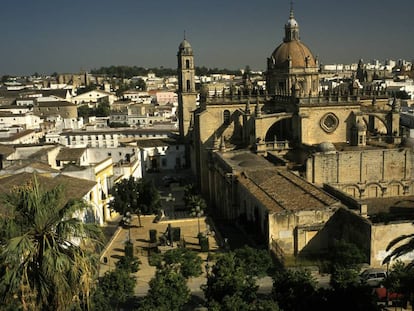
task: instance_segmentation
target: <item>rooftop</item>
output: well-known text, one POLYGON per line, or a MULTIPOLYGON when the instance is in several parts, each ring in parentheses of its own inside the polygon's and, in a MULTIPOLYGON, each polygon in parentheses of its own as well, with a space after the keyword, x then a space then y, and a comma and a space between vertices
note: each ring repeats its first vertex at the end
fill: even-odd
POLYGON ((79 160, 82 155, 86 152, 86 148, 61 148, 56 158, 56 160, 61 161, 75 161, 79 160))
POLYGON ((335 198, 291 172, 275 168, 264 168, 248 171, 242 173, 239 182, 248 189, 267 207, 269 211, 275 212, 309 210, 325 209, 339 203, 335 198))

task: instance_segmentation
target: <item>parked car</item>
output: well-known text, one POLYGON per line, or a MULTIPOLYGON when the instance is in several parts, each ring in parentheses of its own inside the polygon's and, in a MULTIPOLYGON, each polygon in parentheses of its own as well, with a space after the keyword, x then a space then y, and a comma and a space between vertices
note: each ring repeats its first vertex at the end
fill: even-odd
POLYGON ((171 183, 175 183, 179 182, 179 178, 175 176, 173 176, 167 175, 163 177, 162 180, 164 186, 168 187, 171 183))
POLYGON ((372 287, 379 287, 386 277, 387 276, 387 272, 383 269, 374 268, 370 268, 365 270, 360 274, 360 278, 361 282, 362 283, 366 284, 372 287))

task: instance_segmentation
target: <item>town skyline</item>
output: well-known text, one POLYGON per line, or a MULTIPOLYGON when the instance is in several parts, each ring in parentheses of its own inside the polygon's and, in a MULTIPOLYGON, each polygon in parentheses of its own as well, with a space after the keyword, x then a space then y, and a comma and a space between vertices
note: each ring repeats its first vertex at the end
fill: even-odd
MULTIPOLYGON (((209 1, 206 6, 186 0, 175 3, 162 0, 156 3, 125 0, 121 3, 105 0, 83 2, 79 0, 63 3, 47 0, 32 3, 25 0, 21 2, 5 1, 0 16, 0 26, 3 30, 4 45, 0 52, 0 75, 27 75, 37 72, 41 74, 87 71, 105 66, 116 65, 175 68, 178 45, 185 36, 194 48, 196 65, 214 68, 241 69, 248 65, 255 70, 265 70, 266 59, 283 40, 284 33, 283 28, 289 17, 290 2, 263 0, 254 4, 230 0, 223 3, 216 0, 209 1)), ((403 0, 394 3, 396 7, 380 5, 372 0, 360 3, 354 0, 342 3, 334 3, 324 0, 310 2, 295 1, 293 6, 296 19, 299 23, 301 40, 323 64, 336 63, 356 63, 360 58, 367 62, 376 59, 404 59, 411 61, 414 57, 414 43, 410 38, 410 15, 414 8, 413 1, 403 0)))

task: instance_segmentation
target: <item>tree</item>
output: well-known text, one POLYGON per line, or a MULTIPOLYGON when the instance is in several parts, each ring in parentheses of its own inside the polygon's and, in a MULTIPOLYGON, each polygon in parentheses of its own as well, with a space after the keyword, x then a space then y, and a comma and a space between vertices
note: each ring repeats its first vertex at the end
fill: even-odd
MULTIPOLYGON (((390 254, 383 259, 383 264, 387 264, 393 259, 399 258, 405 255, 414 251, 414 234, 410 234, 408 235, 404 235, 400 236, 393 240, 389 243, 386 249, 387 252, 391 250, 392 250, 390 254), (405 243, 401 244, 402 242, 405 241, 405 243), (396 245, 400 244, 399 246, 396 245)), ((408 265, 408 267, 414 267, 414 261, 411 261, 408 265)))
POLYGON ((358 271, 354 269, 350 269, 338 266, 336 267, 335 267, 331 274, 330 285, 331 285, 333 289, 342 290, 350 287, 359 285, 360 281, 360 279, 358 271))
POLYGON ((139 191, 138 188, 137 183, 132 175, 129 179, 122 179, 119 183, 115 184, 111 191, 111 195, 113 196, 113 200, 110 203, 110 207, 119 213, 123 215, 127 215, 127 212, 134 213, 139 209, 138 202, 139 191))
POLYGON ((111 193, 114 199, 110 202, 110 207, 124 216, 128 212, 138 214, 139 217, 141 213, 146 214, 152 214, 157 212, 161 206, 160 195, 152 181, 143 179, 137 181, 132 176, 128 179, 123 179, 112 188, 111 193))
POLYGON ((97 89, 97 85, 95 84, 91 84, 87 86, 83 86, 76 89, 76 94, 79 95, 92 91, 97 89))
POLYGON ((397 260, 392 266, 384 282, 384 286, 391 292, 404 294, 405 299, 413 298, 414 286, 414 267, 405 264, 401 261, 397 260))
POLYGON ((107 309, 117 310, 121 304, 125 302, 134 295, 134 289, 136 282, 135 278, 131 276, 129 271, 122 269, 118 268, 113 271, 107 271, 103 277, 99 278, 97 287, 92 298, 92 310, 109 310, 107 309))
POLYGON ((166 252, 162 257, 162 260, 159 264, 158 269, 163 269, 167 268, 174 269, 182 274, 184 278, 196 277, 202 275, 201 263, 202 265, 202 259, 195 252, 185 248, 176 248, 166 252))
POLYGON ((329 252, 328 258, 330 259, 331 265, 331 269, 334 271, 335 267, 349 268, 353 268, 359 270, 361 264, 367 261, 366 255, 354 244, 343 240, 335 240, 329 252))
POLYGON ((258 286, 256 284, 252 276, 246 274, 243 267, 241 267, 233 252, 220 254, 217 259, 217 260, 208 276, 206 285, 202 287, 204 293, 209 305, 213 306, 217 304, 221 304, 227 301, 238 301, 241 299, 248 305, 252 304, 256 299, 258 286))
POLYGON ((109 103, 99 103, 97 107, 93 112, 94 115, 98 117, 105 117, 109 116, 111 111, 110 112, 110 107, 109 103))
POLYGON ((246 246, 242 248, 234 250, 235 257, 239 262, 240 266, 244 268, 246 274, 253 276, 264 277, 267 273, 273 266, 272 259, 270 255, 267 250, 260 250, 256 249, 246 246))
POLYGON ((207 207, 206 201, 200 196, 197 190, 193 184, 189 184, 185 186, 183 198, 184 204, 188 211, 189 211, 193 214, 197 214, 196 209, 200 211, 198 212, 204 213, 204 212, 207 207))
POLYGON ((142 302, 142 308, 139 310, 165 310, 180 311, 185 304, 190 300, 190 291, 187 286, 187 282, 183 275, 173 269, 168 267, 168 268, 157 270, 154 278, 149 283, 150 288, 147 295, 142 302))
POLYGON ((3 83, 8 82, 11 77, 10 75, 3 75, 1 79, 1 83, 3 83))
POLYGON ((288 270, 283 270, 275 274, 272 292, 272 296, 282 310, 289 310, 293 311, 302 310, 312 310, 310 307, 312 302, 315 298, 317 291, 316 286, 316 282, 308 270, 296 270, 292 271, 288 270))
POLYGON ((372 293, 372 288, 361 285, 352 285, 348 287, 337 289, 319 289, 312 299, 306 301, 307 306, 299 310, 331 310, 346 311, 350 310, 361 311, 376 311, 381 310, 377 303, 375 296, 372 293))
POLYGON ((0 298, 3 305, 14 304, 21 304, 22 310, 66 310, 75 304, 81 307, 89 305, 89 298, 98 264, 95 248, 99 243, 101 236, 101 230, 94 224, 86 224, 73 216, 88 207, 83 201, 66 200, 61 186, 46 190, 40 187, 35 174, 30 183, 15 189, 4 198, 4 203, 10 212, 6 220, 13 229, 3 237, 5 243, 1 245, 0 261, 2 265, 0 272, 0 298))
POLYGON ((117 269, 121 269, 126 271, 130 273, 134 273, 139 271, 139 266, 141 262, 138 257, 134 256, 133 244, 131 241, 127 240, 125 243, 124 250, 125 255, 123 256, 117 261, 116 266, 117 269))
POLYGON ((139 208, 143 214, 154 214, 158 212, 161 207, 161 197, 159 192, 152 180, 143 178, 144 179, 139 180, 138 184, 139 200, 139 208))
POLYGON ((92 109, 87 106, 89 105, 82 105, 77 108, 78 116, 83 118, 86 119, 93 115, 93 113, 92 109))

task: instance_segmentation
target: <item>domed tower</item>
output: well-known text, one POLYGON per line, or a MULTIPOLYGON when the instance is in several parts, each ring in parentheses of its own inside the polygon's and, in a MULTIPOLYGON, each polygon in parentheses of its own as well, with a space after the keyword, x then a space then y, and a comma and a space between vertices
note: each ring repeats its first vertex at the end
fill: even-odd
POLYGON ((180 43, 177 54, 178 62, 178 101, 179 123, 179 131, 181 137, 186 137, 190 127, 192 113, 196 108, 197 94, 195 88, 195 71, 193 50, 189 42, 185 39, 180 43))
POLYGON ((291 9, 288 21, 285 25, 285 36, 282 43, 277 47, 267 61, 267 89, 269 94, 284 95, 292 95, 292 88, 297 90, 296 96, 314 96, 318 94, 319 90, 319 67, 318 62, 308 47, 300 41, 299 30, 299 26, 294 17, 293 9, 291 9))

